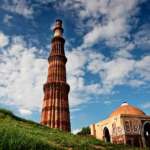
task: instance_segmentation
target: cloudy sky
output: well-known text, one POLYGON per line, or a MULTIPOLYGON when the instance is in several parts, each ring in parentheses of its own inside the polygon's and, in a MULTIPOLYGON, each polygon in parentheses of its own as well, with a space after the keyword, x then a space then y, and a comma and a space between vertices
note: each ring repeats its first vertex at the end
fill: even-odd
POLYGON ((111 112, 123 102, 125 101, 142 109, 148 114, 150 114, 150 37, 150 3, 146 0, 41 0, 1 0, 0 11, 0 107, 9 109, 19 116, 39 122, 43 95, 43 85, 46 81, 48 65, 47 59, 50 51, 50 41, 53 35, 51 29, 56 19, 59 18, 63 20, 64 30, 64 35, 66 40, 65 51, 68 59, 67 66, 67 80, 71 87, 69 98, 71 117, 71 122, 72 130, 76 131, 82 127, 98 121, 109 116, 111 112))

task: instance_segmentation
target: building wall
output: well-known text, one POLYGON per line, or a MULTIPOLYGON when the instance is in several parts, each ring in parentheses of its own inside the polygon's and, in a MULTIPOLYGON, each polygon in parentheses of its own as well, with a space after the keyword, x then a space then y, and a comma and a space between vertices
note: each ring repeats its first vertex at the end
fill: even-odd
POLYGON ((124 134, 124 130, 122 122, 122 119, 121 121, 119 114, 118 116, 107 118, 109 119, 104 120, 90 126, 91 130, 91 135, 95 136, 97 139, 104 140, 104 134, 103 134, 105 126, 107 128, 108 128, 111 139, 111 142, 113 142, 113 137, 119 136, 123 134, 124 134))
POLYGON ((124 115, 126 116, 122 116, 123 124, 124 124, 125 134, 126 144, 140 147, 144 147, 146 146, 145 143, 144 132, 143 130, 145 122, 150 122, 150 117, 146 116, 128 116, 124 115))
POLYGON ((104 120, 90 126, 91 131, 91 135, 95 136, 96 138, 101 140, 105 140, 104 133, 104 129, 105 127, 108 128, 111 140, 109 141, 116 144, 128 144, 134 146, 142 147, 146 146, 145 143, 145 141, 143 135, 143 127, 145 122, 150 122, 150 117, 148 116, 143 116, 123 115, 119 115, 117 116, 109 117, 108 119, 104 120))
POLYGON ((122 117, 124 129, 125 129, 125 134, 128 135, 132 134, 133 135, 140 135, 141 134, 142 124, 141 119, 137 117, 125 116, 127 117, 122 117))

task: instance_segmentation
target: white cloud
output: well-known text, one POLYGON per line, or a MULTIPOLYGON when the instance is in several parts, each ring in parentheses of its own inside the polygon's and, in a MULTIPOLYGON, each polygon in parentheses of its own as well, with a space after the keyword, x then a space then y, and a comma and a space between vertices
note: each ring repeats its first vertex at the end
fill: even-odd
MULTIPOLYGON (((1 103, 5 103, 10 105, 14 105, 20 108, 28 108, 28 110, 40 109, 42 105, 43 97, 43 85, 46 81, 48 64, 46 59, 42 59, 37 57, 35 53, 41 51, 35 47, 28 47, 26 43, 22 37, 16 37, 12 37, 8 47, 1 53, 0 72, 0 91, 1 103)), ((91 100, 87 94, 95 93, 94 89, 97 87, 95 84, 91 85, 85 85, 84 75, 85 73, 85 64, 88 60, 88 56, 90 58, 98 57, 97 56, 88 52, 83 52, 75 50, 67 53, 68 60, 67 65, 67 69, 68 83, 70 84, 71 90, 69 94, 70 107, 74 110, 78 106, 91 100)))
POLYGON ((76 134, 82 130, 78 128, 77 129, 73 129, 72 132, 74 134, 76 134))
POLYGON ((119 19, 111 20, 106 24, 104 25, 98 24, 94 25, 93 29, 84 36, 83 43, 81 47, 81 48, 85 48, 90 47, 92 46, 100 40, 102 39, 109 40, 114 37, 117 36, 119 36, 127 31, 125 23, 125 20, 122 18, 117 18, 119 19), (117 29, 116 27, 117 25, 117 29))
POLYGON ((28 1, 22 0, 12 0, 11 2, 9 1, 4 1, 2 5, 1 4, 1 8, 3 8, 3 9, 8 11, 14 13, 21 15, 27 18, 32 18, 33 16, 33 8, 30 6, 29 5, 27 2, 28 1))
MULTIPOLYGON (((115 0, 111 1, 107 0, 91 0, 93 1, 79 0, 72 1, 64 0, 66 1, 62 4, 66 8, 79 10, 79 22, 82 22, 84 26, 81 26, 82 30, 87 30, 83 38, 83 43, 78 48, 71 51, 67 51, 66 54, 68 60, 66 68, 67 70, 67 82, 69 83, 70 87, 69 99, 71 110, 72 111, 80 110, 80 106, 94 100, 93 96, 99 96, 103 94, 111 94, 114 88, 119 85, 128 85, 137 88, 143 86, 148 81, 150 81, 150 56, 145 56, 139 60, 134 60, 130 52, 137 46, 145 45, 149 45, 148 27, 142 27, 135 37, 135 41, 131 42, 126 40, 126 38, 131 38, 129 33, 131 28, 130 22, 137 11, 139 0, 115 0), (114 47, 119 50, 114 53, 114 57, 110 59, 104 56, 100 52, 96 52, 92 49, 86 50, 104 39, 106 45, 110 47, 114 47), (87 24, 83 23, 84 19, 88 19, 87 24), (85 78, 90 75, 88 74, 89 72, 91 76, 90 80, 85 78), (91 74, 97 75, 96 80, 91 74)), ((48 64, 46 59, 38 58, 35 53, 41 51, 35 47, 29 47, 22 37, 12 37, 12 43, 9 42, 9 37, 1 32, 0 33, 0 48, 3 48, 9 44, 9 46, 0 55, 1 60, 0 65, 0 92, 0 102, 18 106, 20 114, 25 115, 31 115, 33 109, 41 109, 43 98, 43 84, 45 83, 47 75, 47 70, 48 64)), ((12 0, 13 4, 3 5, 3 9, 23 16, 27 18, 32 18, 33 14, 33 8, 25 1, 12 0)), ((6 15, 3 21, 7 23, 11 20, 11 17, 6 15)), ((104 101, 105 104, 109 104, 109 101, 104 101)), ((46 1, 42 2, 46 4, 46 1)))
POLYGON ((149 31, 150 27, 150 24, 145 24, 141 26, 139 30, 134 36, 135 40, 134 38, 134 41, 137 47, 143 48, 145 50, 149 50, 150 44, 150 29, 149 31))
POLYGON ((104 104, 109 105, 113 102, 110 101, 104 101, 104 104))
POLYGON ((142 108, 145 109, 149 109, 150 107, 150 102, 145 102, 147 103, 142 104, 142 108))
POLYGON ((135 87, 139 87, 145 84, 145 82, 140 80, 134 79, 132 81, 131 79, 128 83, 130 86, 135 87))
POLYGON ((101 80, 100 81, 101 87, 103 90, 103 92, 107 92, 105 90, 107 89, 109 93, 116 85, 122 85, 126 84, 131 86, 134 87, 138 87, 146 83, 146 81, 150 81, 149 74, 150 72, 149 67, 150 69, 149 63, 150 65, 150 57, 148 56, 146 56, 141 59, 142 60, 137 60, 119 57, 111 60, 104 61, 104 60, 99 58, 91 60, 88 65, 87 68, 91 73, 99 75, 101 80))
POLYGON ((28 108, 29 110, 38 109, 41 107, 43 96, 43 84, 46 80, 47 65, 47 60, 39 58, 35 55, 35 52, 38 52, 38 49, 34 47, 29 48, 21 37, 12 37, 12 42, 7 49, 5 49, 1 55, 0 69, 0 91, 1 91, 0 95, 1 99, 2 97, 1 102, 9 104, 12 104, 19 107, 28 108))
POLYGON ((112 0, 114 1, 106 0, 94 0, 90 1, 84 0, 77 0, 73 1, 65 0, 63 4, 59 5, 59 9, 66 10, 66 9, 76 11, 74 12, 78 11, 77 16, 77 20, 81 30, 80 34, 84 32, 83 39, 83 43, 77 48, 81 49, 85 49, 90 48, 102 41, 103 42, 105 42, 106 46, 116 48, 116 52, 113 53, 114 57, 132 58, 133 57, 131 53, 131 51, 135 49, 138 46, 143 47, 147 49, 149 49, 150 38, 149 37, 149 25, 143 25, 135 35, 132 39, 131 36, 133 35, 129 34, 133 27, 132 25, 136 26, 138 21, 138 19, 136 15, 140 10, 140 4, 144 2, 144 0, 140 1, 141 0, 112 0))
POLYGON ((8 45, 9 39, 8 35, 7 37, 3 32, 0 32, 0 48, 2 48, 7 45, 8 45))
POLYGON ((82 51, 74 50, 70 52, 66 52, 66 55, 68 59, 67 66, 67 72, 69 75, 80 76, 84 75, 84 66, 87 60, 86 55, 86 53, 82 51))
MULTIPOLYGON (((68 84, 69 82, 71 88, 70 95, 69 100, 70 98, 70 106, 73 108, 93 100, 93 95, 98 96, 102 94, 111 94, 113 91, 114 87, 118 86, 119 85, 126 85, 130 86, 134 88, 137 88, 144 85, 149 81, 150 81, 149 76, 150 71, 149 68, 150 60, 149 56, 146 56, 139 60, 134 60, 132 57, 132 59, 120 57, 119 56, 111 59, 103 56, 101 53, 96 52, 93 50, 86 50, 82 51, 78 50, 73 50, 73 51, 67 53, 68 59, 67 70, 68 80, 68 84), (91 74, 99 76, 95 79, 90 75, 93 80, 87 82, 87 81, 84 76, 88 76, 89 71, 91 74), (69 64, 70 67, 68 67, 69 64)), ((132 47, 132 44, 126 49, 130 49, 130 46, 132 47)))
POLYGON ((144 80, 149 81, 150 79, 150 56, 146 56, 144 57, 139 61, 137 61, 136 66, 136 71, 135 72, 140 75, 140 77, 144 80))
POLYGON ((106 71, 102 72, 102 74, 104 81, 102 81, 106 84, 114 84, 112 85, 122 84, 122 83, 126 76, 127 78, 129 74, 133 69, 134 65, 134 62, 135 61, 126 59, 120 58, 113 60, 106 63, 105 62, 103 69, 106 71))
POLYGON ((13 17, 10 15, 6 14, 4 17, 3 22, 7 24, 8 25, 10 25, 10 23, 13 17))
MULTIPOLYGON (((126 43, 126 38, 128 38, 131 27, 132 28, 131 24, 135 17, 133 16, 138 12, 139 8, 138 5, 144 1, 134 0, 125 0, 127 1, 121 0, 112 0, 114 1, 106 0, 95 0, 89 1, 85 0, 71 1, 65 0, 65 1, 62 6, 62 3, 61 5, 62 9, 71 9, 75 11, 79 10, 78 11, 78 20, 80 27, 82 24, 82 29, 85 29, 83 40, 83 42, 80 47, 80 48, 84 48, 91 47, 95 44, 104 39, 108 46, 112 46, 112 45, 110 45, 113 38, 113 45, 113 46, 117 47, 119 43, 117 39, 120 39, 121 45, 123 45, 125 41, 126 43), (84 21, 85 21, 86 19, 86 25, 84 21)), ((135 20, 133 24, 136 24, 135 20)))
POLYGON ((135 48, 135 44, 131 42, 125 42, 124 44, 126 45, 121 45, 121 46, 117 52, 115 53, 115 57, 129 58, 132 58, 132 56, 130 52, 135 48))
POLYGON ((24 116, 28 116, 32 114, 32 111, 28 110, 30 109, 20 108, 19 111, 20 114, 24 116))
POLYGON ((67 82, 69 83, 70 87, 69 99, 71 108, 75 109, 78 106, 82 104, 87 102, 89 100, 86 96, 84 88, 85 87, 84 82, 84 77, 83 79, 85 72, 85 65, 87 62, 87 56, 85 51, 85 53, 77 50, 72 50, 74 51, 68 52, 66 53, 68 60, 66 68, 67 68, 67 78, 68 76, 67 82), (83 100, 84 98, 84 102, 83 100))
MULTIPOLYGON (((71 89, 69 95, 69 100, 71 109, 74 110, 80 106, 84 104, 88 103, 92 100, 93 102, 93 95, 98 96, 102 94, 111 94, 111 93, 115 86, 125 84, 136 88, 144 85, 146 81, 150 81, 149 75, 150 73, 149 67, 150 61, 150 56, 146 56, 139 60, 132 59, 119 57, 115 58, 109 59, 101 54, 92 50, 87 50, 83 51, 79 50, 74 50, 72 51, 67 51, 68 62, 67 63, 67 81, 70 85, 71 89), (88 72, 99 77, 100 78, 92 78, 87 82, 84 76, 88 76, 88 72)), ((43 99, 43 85, 46 81, 48 64, 46 59, 39 58, 35 53, 41 51, 35 47, 28 47, 27 44, 22 37, 12 37, 8 47, 1 53, 0 72, 0 92, 1 102, 17 106, 21 109, 26 108, 31 111, 35 109, 40 109, 43 99)))
MULTIPOLYGON (((14 105, 20 108, 28 108, 28 110, 40 109, 42 105, 43 97, 43 85, 46 81, 47 75, 47 70, 48 66, 47 59, 38 58, 35 53, 41 51, 35 47, 28 47, 28 46, 22 37, 12 37, 8 47, 1 53, 0 72, 0 91, 1 103, 5 103, 10 105, 14 105)), ((71 89, 69 96, 70 104, 71 108, 74 108, 90 100, 86 94, 81 92, 84 91, 85 84, 84 86, 84 67, 87 60, 86 55, 81 52, 77 52, 73 51, 73 52, 68 53, 68 60, 67 65, 68 79, 71 89)))

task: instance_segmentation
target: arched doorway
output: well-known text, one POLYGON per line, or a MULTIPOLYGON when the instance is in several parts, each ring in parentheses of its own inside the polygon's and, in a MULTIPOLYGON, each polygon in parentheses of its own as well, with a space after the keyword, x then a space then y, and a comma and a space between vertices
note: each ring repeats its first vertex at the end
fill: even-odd
POLYGON ((104 138, 105 142, 110 142, 110 136, 109 131, 107 127, 105 127, 103 131, 104 138))
POLYGON ((145 146, 148 147, 150 147, 150 122, 145 122, 143 126, 143 130, 144 134, 143 132, 145 142, 145 146))

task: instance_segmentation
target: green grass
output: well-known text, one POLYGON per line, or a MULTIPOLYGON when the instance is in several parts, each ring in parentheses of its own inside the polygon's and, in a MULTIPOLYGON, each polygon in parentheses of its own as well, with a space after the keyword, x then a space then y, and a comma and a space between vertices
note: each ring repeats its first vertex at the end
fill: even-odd
POLYGON ((105 143, 94 138, 90 136, 84 137, 83 137, 69 133, 63 132, 56 129, 51 129, 34 122, 27 120, 21 118, 16 116, 11 112, 3 109, 0 109, 0 150, 131 150, 132 148, 122 145, 116 145, 108 143, 105 143))

